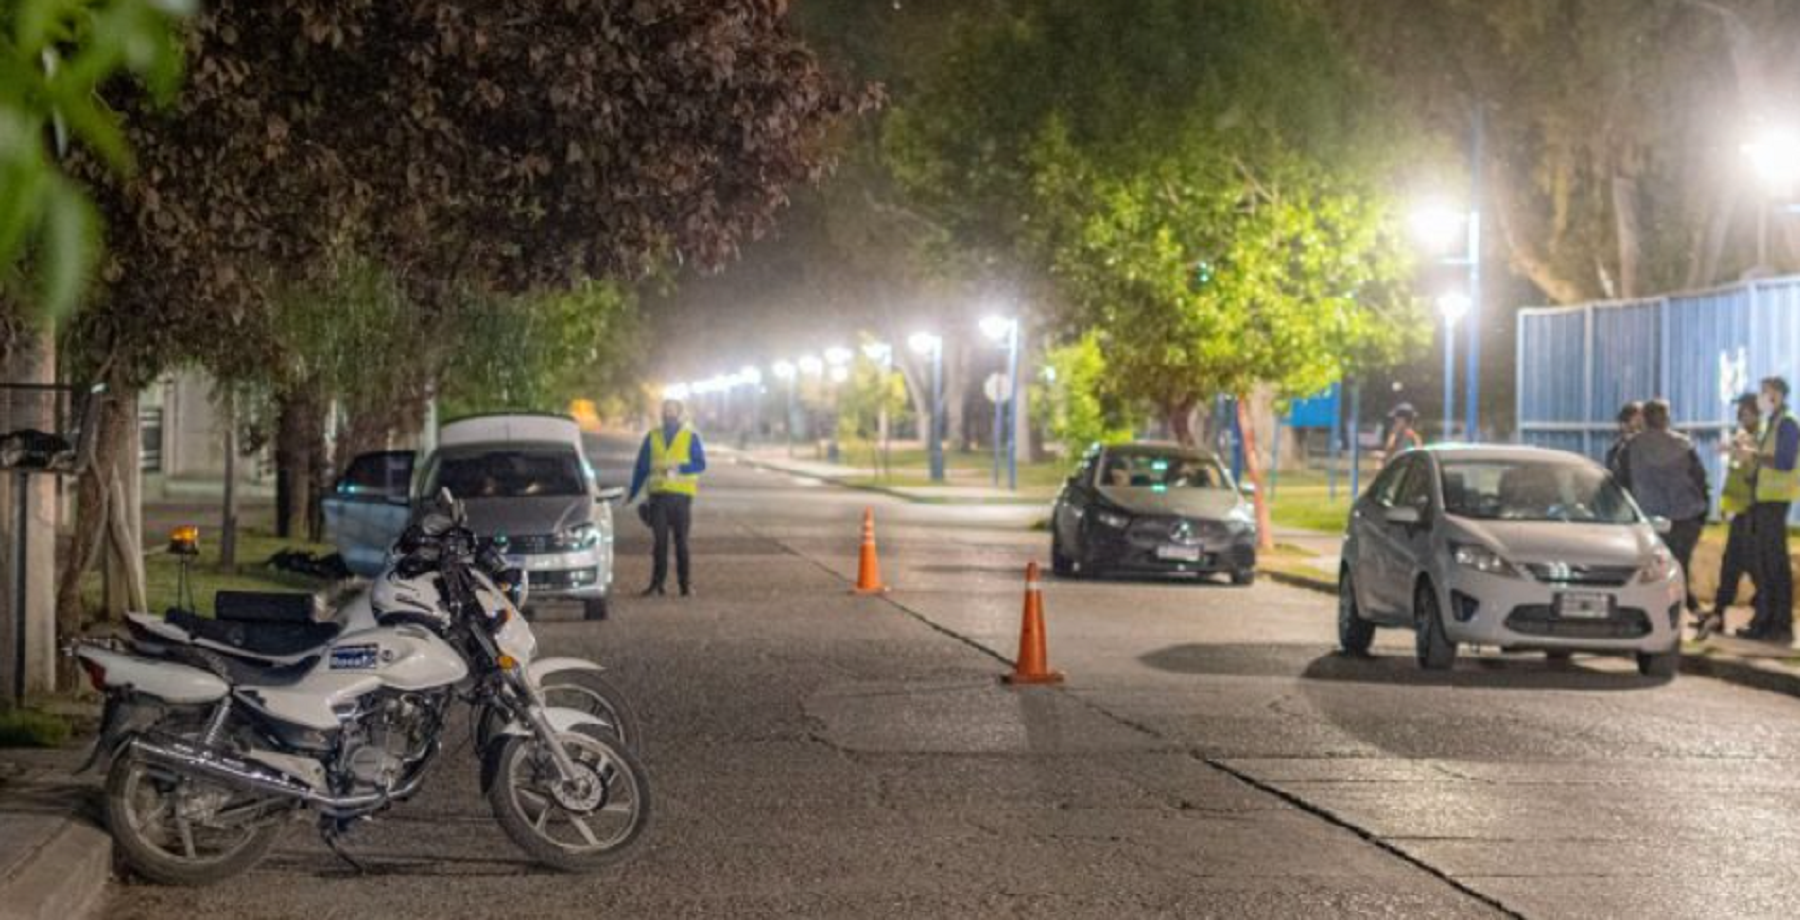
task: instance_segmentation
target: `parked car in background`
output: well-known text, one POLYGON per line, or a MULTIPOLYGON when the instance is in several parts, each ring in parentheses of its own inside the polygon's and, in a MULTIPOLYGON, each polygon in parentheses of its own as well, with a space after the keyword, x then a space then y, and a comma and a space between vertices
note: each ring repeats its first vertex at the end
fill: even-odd
POLYGON ((383 568, 388 550, 421 503, 445 488, 465 504, 472 529, 484 539, 503 540, 505 553, 527 572, 532 603, 560 599, 580 602, 588 619, 605 618, 613 575, 613 518, 610 503, 623 497, 623 489, 601 489, 583 452, 580 427, 571 417, 548 415, 508 414, 470 417, 446 423, 439 432, 437 448, 419 465, 414 451, 384 451, 357 456, 322 504, 327 534, 354 573, 370 578, 383 568))
POLYGON ((1582 456, 1534 447, 1440 447, 1411 450, 1390 461, 1353 507, 1344 546, 1339 595, 1339 640, 1345 652, 1367 654, 1377 626, 1412 630, 1418 663, 1429 670, 1452 667, 1460 645, 1544 651, 1556 656, 1585 652, 1634 655, 1643 675, 1667 677, 1676 673, 1685 587, 1681 570, 1658 536, 1668 522, 1647 518, 1605 468, 1582 456))
POLYGON ((1251 585, 1255 576, 1257 534, 1254 512, 1242 491, 1213 454, 1172 444, 1138 443, 1091 448, 1055 499, 1051 528, 1053 568, 1058 575, 1096 576, 1110 573, 1228 575, 1235 585, 1251 585))

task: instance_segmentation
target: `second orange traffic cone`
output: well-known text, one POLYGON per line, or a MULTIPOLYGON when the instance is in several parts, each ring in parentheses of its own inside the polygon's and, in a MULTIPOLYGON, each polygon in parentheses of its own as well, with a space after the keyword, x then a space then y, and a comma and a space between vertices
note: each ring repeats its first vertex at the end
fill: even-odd
POLYGON ((875 539, 874 515, 872 509, 865 509, 859 558, 858 577, 854 593, 866 595, 886 593, 888 589, 881 577, 875 539))
POLYGON ((1048 669, 1047 642, 1039 568, 1037 562, 1028 563, 1026 571, 1026 588, 1021 628, 1020 647, 1013 672, 1002 678, 1006 683, 1016 685, 1056 684, 1064 681, 1064 674, 1048 669))

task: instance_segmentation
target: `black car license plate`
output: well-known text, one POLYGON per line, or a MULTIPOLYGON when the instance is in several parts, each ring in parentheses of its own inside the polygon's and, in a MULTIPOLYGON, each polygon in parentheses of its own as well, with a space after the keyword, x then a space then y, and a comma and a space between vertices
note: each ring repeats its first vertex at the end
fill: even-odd
POLYGON ((1200 547, 1173 545, 1162 545, 1157 548, 1157 558, 1167 561, 1197 563, 1201 561, 1202 555, 1200 547))

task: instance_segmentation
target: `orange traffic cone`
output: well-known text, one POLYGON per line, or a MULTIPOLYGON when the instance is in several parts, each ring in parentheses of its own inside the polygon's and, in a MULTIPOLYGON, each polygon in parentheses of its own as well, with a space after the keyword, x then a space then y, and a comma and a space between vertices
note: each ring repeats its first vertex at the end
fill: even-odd
POLYGON ((867 595, 887 593, 888 589, 882 582, 877 553, 873 512, 871 507, 864 512, 857 584, 854 589, 855 594, 867 595))
POLYGON ((1026 585, 1019 650, 1013 673, 1002 677, 1006 683, 1016 685, 1053 684, 1062 682, 1065 676, 1048 668, 1047 643, 1039 568, 1037 562, 1029 562, 1026 571, 1026 585))

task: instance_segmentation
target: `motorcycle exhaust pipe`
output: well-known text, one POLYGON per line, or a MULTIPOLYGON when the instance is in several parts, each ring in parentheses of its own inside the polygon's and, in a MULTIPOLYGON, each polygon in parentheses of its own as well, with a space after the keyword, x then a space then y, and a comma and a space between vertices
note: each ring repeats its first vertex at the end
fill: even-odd
POLYGON ((325 794, 294 778, 229 756, 220 752, 173 739, 153 741, 139 735, 129 743, 130 751, 146 761, 174 770, 203 777, 237 789, 288 798, 330 814, 365 810, 410 793, 417 786, 421 776, 397 790, 342 797, 325 794))

